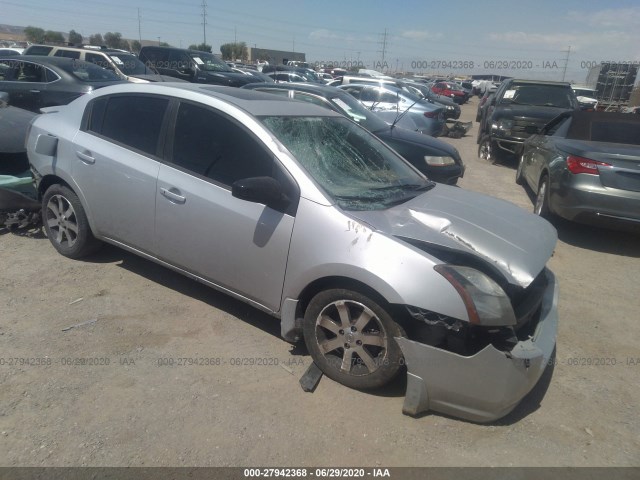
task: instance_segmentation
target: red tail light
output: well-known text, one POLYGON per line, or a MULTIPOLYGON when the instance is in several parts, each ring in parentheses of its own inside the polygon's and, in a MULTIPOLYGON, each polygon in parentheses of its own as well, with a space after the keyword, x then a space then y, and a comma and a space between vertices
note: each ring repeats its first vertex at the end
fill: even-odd
POLYGON ((577 156, 569 155, 567 158, 567 166, 569 171, 574 174, 578 174, 582 173, 589 174, 598 175, 598 166, 607 167, 611 167, 611 165, 607 163, 593 160, 577 156))
POLYGON ((436 111, 425 111, 424 114, 425 117, 430 118, 435 118, 438 116, 438 112, 436 111))

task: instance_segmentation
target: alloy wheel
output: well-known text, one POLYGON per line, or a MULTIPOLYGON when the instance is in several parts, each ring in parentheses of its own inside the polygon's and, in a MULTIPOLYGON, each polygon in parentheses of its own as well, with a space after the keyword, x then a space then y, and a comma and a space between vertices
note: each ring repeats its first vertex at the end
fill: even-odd
POLYGON ((46 207, 46 216, 45 221, 51 233, 51 240, 62 246, 70 248, 76 243, 78 236, 78 226, 76 213, 70 202, 63 195, 53 195, 49 200, 46 207))

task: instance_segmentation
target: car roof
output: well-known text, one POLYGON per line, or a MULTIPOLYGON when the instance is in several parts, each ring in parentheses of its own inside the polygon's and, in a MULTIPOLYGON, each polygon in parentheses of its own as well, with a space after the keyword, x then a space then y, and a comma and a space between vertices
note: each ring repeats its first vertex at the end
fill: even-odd
POLYGON ((107 87, 97 90, 96 95, 115 93, 154 93, 180 96, 181 92, 186 91, 218 99, 235 106, 254 116, 280 115, 285 116, 330 116, 342 119, 342 115, 321 107, 305 102, 294 101, 284 97, 279 97, 268 93, 233 87, 200 84, 161 82, 154 82, 145 84, 123 84, 112 87, 107 87))
POLYGON ((265 88, 283 90, 292 90, 310 93, 314 93, 322 96, 349 95, 347 93, 334 87, 328 86, 322 84, 314 83, 290 82, 285 84, 281 83, 256 83, 243 86, 244 89, 256 89, 265 88))
POLYGON ((535 80, 517 79, 508 79, 504 82, 524 84, 545 85, 565 86, 570 87, 570 83, 566 82, 551 81, 541 80, 535 80))
POLYGON ((11 57, 8 59, 16 61, 30 61, 47 65, 60 66, 71 63, 75 62, 79 62, 81 60, 65 57, 60 57, 37 55, 21 55, 19 58, 11 57))

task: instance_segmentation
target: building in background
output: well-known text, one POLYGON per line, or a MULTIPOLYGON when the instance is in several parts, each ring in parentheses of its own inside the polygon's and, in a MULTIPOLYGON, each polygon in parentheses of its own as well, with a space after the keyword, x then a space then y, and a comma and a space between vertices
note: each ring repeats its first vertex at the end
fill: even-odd
POLYGON ((289 61, 306 62, 306 53, 274 50, 262 48, 249 47, 249 61, 253 63, 268 61, 270 65, 280 65, 285 64, 289 61))

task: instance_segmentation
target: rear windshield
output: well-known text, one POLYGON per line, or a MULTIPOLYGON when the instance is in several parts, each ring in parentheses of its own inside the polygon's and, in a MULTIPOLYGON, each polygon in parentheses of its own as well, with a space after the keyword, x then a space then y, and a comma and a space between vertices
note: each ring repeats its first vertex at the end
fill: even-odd
POLYGON ((550 85, 520 84, 514 83, 505 90, 500 103, 505 104, 557 107, 570 109, 574 108, 574 96, 573 92, 568 86, 558 85, 550 85))
POLYGON ((591 123, 591 130, 590 135, 592 141, 627 144, 634 145, 640 145, 640 121, 626 123, 620 122, 613 122, 595 121, 591 123))

